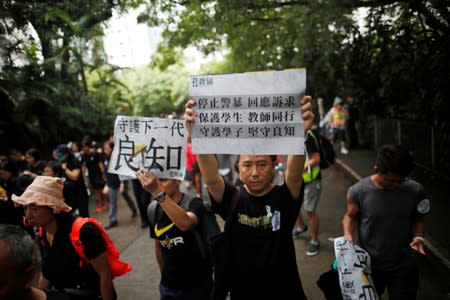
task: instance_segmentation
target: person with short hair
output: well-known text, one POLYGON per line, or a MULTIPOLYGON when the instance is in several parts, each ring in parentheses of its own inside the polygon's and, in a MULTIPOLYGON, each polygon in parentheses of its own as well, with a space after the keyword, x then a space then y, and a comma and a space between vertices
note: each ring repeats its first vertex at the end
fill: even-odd
POLYGON ((86 187, 82 170, 82 165, 81 161, 76 158, 69 149, 66 144, 59 144, 53 152, 53 155, 60 164, 62 171, 62 177, 73 184, 73 192, 74 196, 70 198, 72 198, 74 206, 75 214, 78 214, 83 217, 89 217, 89 198, 86 187))
POLYGON ((311 238, 306 252, 307 256, 314 256, 320 253, 320 244, 318 236, 320 223, 319 217, 316 211, 319 203, 322 187, 320 163, 320 151, 318 141, 320 132, 317 126, 313 125, 313 128, 307 133, 307 137, 305 141, 306 151, 306 157, 303 175, 304 188, 303 207, 308 217, 309 228, 305 223, 301 211, 297 218, 296 226, 293 231, 293 236, 297 237, 309 229, 311 233, 311 238))
MULTIPOLYGON (((243 184, 239 189, 224 180, 219 171, 219 164, 214 154, 198 154, 197 158, 202 175, 210 196, 213 210, 225 220, 225 242, 228 246, 227 253, 227 264, 228 270, 225 275, 225 283, 229 289, 231 299, 306 299, 298 271, 292 232, 302 201, 301 193, 303 184, 302 177, 305 155, 288 155, 286 167, 284 184, 278 185, 272 181, 276 171, 276 155, 240 155, 238 165, 240 178, 243 184)), ((300 102, 305 132, 310 129, 314 116, 311 110, 311 96, 304 96, 300 102)), ((184 118, 189 137, 191 135, 192 127, 196 114, 194 100, 189 100, 186 105, 184 118)), ((229 291, 215 290, 215 299, 224 299, 223 295, 216 294, 229 291)))
POLYGON ((340 146, 340 150, 341 154, 347 155, 349 152, 346 146, 346 130, 345 125, 348 118, 348 114, 346 110, 343 105, 343 100, 339 97, 335 97, 333 102, 333 106, 330 111, 327 115, 329 115, 329 126, 333 132, 332 138, 332 142, 335 143, 339 140, 340 146))
POLYGON ((42 175, 43 170, 45 166, 45 161, 42 161, 41 158, 40 151, 35 148, 31 148, 25 152, 25 159, 27 162, 27 168, 23 173, 28 176, 29 176, 34 179, 37 176, 42 175))
POLYGON ((389 299, 415 299, 418 287, 419 277, 418 259, 424 254, 424 216, 430 212, 430 203, 422 185, 408 177, 414 166, 414 161, 410 152, 404 147, 400 145, 384 145, 379 148, 373 175, 364 178, 349 188, 347 194, 347 211, 343 219, 343 229, 345 238, 351 243, 356 243, 370 254, 371 262, 372 276, 377 293, 381 297, 386 287, 389 295, 389 299), (354 229, 358 229, 358 239, 354 240, 354 229))
POLYGON ((152 194, 153 201, 158 201, 154 221, 149 215, 150 237, 155 240, 155 253, 161 274, 161 279, 159 287, 161 300, 184 300, 188 299, 207 300, 211 299, 213 279, 212 274, 212 262, 210 257, 203 255, 194 231, 201 226, 201 218, 205 211, 201 198, 196 197, 189 203, 189 207, 185 210, 180 204, 186 195, 180 190, 181 180, 170 178, 157 178, 154 173, 148 170, 140 169, 135 173, 144 190, 152 194))
POLYGON ((48 299, 42 290, 32 287, 34 279, 38 271, 39 257, 35 244, 31 236, 20 227, 16 225, 8 224, 0 224, 0 299, 7 300, 35 300, 48 299))
POLYGON ((107 197, 103 194, 103 190, 105 186, 106 182, 106 174, 105 167, 103 163, 103 155, 98 152, 93 140, 89 137, 85 136, 82 141, 81 146, 81 158, 83 174, 87 170, 89 182, 94 192, 94 195, 98 205, 95 209, 96 212, 99 213, 103 212, 106 208, 105 202, 107 197))

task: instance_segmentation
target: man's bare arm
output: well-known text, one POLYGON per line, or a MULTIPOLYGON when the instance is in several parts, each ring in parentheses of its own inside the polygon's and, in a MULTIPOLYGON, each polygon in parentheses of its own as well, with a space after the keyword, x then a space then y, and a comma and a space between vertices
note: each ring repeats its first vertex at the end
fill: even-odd
MULTIPOLYGON (((207 186, 208 191, 212 194, 213 200, 219 203, 223 201, 222 200, 225 188, 225 183, 222 177, 220 176, 218 163, 215 155, 211 154, 197 154, 197 159, 202 176, 203 180, 207 186)), ((185 124, 187 130, 188 136, 191 136, 192 130, 192 125, 195 121, 196 113, 194 109, 195 101, 190 99, 185 106, 185 112, 184 116, 185 124)))
POLYGON ((347 203, 347 210, 342 221, 343 225, 344 236, 349 242, 353 244, 354 242, 353 238, 353 234, 356 223, 356 219, 359 212, 359 207, 352 199, 349 194, 346 195, 347 203))

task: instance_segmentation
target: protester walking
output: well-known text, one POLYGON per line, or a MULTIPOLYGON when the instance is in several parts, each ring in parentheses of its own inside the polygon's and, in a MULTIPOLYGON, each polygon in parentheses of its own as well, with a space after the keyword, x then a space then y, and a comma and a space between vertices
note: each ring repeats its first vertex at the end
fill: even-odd
POLYGON ((414 166, 413 157, 407 149, 400 145, 384 145, 378 149, 374 170, 374 174, 361 180, 349 188, 347 194, 347 211, 343 219, 343 229, 345 238, 351 243, 356 243, 369 253, 371 260, 372 276, 376 290, 380 298, 386 287, 390 299, 415 299, 419 283, 419 260, 424 253, 424 216, 430 212, 430 203, 422 185, 408 177, 414 166), (354 239, 354 232, 357 228, 358 239, 354 239))
MULTIPOLYGON (((108 214, 109 222, 104 228, 107 229, 118 226, 118 216, 117 218, 118 210, 118 198, 119 192, 124 190, 124 183, 120 180, 119 175, 114 173, 106 172, 106 185, 107 193, 109 200, 109 210, 108 214)), ((103 143, 104 163, 104 169, 107 170, 109 165, 114 146, 114 143, 109 141, 103 143)), ((132 212, 132 216, 137 216, 137 209, 134 203, 131 198, 127 195, 128 197, 124 199, 132 212)))
POLYGON ((69 148, 64 144, 60 144, 53 152, 55 159, 61 164, 62 172, 62 177, 69 181, 73 184, 74 194, 73 200, 77 204, 73 209, 78 212, 79 215, 83 217, 89 217, 89 199, 85 182, 83 177, 82 166, 81 162, 71 153, 69 148))
MULTIPOLYGON (((304 210, 305 210, 308 217, 309 228, 311 233, 311 239, 306 254, 309 256, 319 255, 320 247, 318 236, 320 221, 319 217, 316 211, 319 203, 322 186, 320 163, 320 146, 318 142, 320 132, 317 126, 313 124, 313 128, 307 132, 307 137, 305 141, 306 153, 306 158, 303 173, 304 190, 303 203, 304 210)), ((308 230, 308 227, 304 221, 300 210, 297 220, 296 226, 293 231, 293 236, 296 237, 308 230)))
POLYGON ((149 170, 139 170, 135 174, 145 190, 151 194, 154 200, 158 202, 154 223, 150 224, 150 237, 155 240, 155 255, 161 271, 160 291, 160 300, 182 300, 186 299, 205 300, 210 300, 212 293, 212 264, 210 258, 203 255, 193 230, 199 225, 202 214, 206 211, 200 198, 194 198, 186 211, 179 205, 185 195, 180 190, 181 180, 173 179, 159 179, 149 170))
MULTIPOLYGON (((213 209, 227 221, 225 225, 225 238, 226 236, 228 270, 225 275, 225 279, 230 291, 231 299, 306 299, 298 272, 292 232, 301 204, 302 175, 305 155, 288 155, 284 184, 280 186, 272 183, 272 179, 275 173, 276 155, 240 155, 238 165, 240 177, 243 184, 240 189, 236 205, 233 205, 233 198, 236 194, 236 187, 224 181, 219 172, 219 167, 215 154, 198 154, 197 156, 203 179, 206 184, 212 200, 213 209)), ((304 122, 305 132, 310 129, 314 116, 311 110, 311 97, 306 96, 301 99, 301 111, 304 122)), ((184 118, 189 137, 191 135, 192 127, 196 115, 194 99, 187 102, 184 118)))

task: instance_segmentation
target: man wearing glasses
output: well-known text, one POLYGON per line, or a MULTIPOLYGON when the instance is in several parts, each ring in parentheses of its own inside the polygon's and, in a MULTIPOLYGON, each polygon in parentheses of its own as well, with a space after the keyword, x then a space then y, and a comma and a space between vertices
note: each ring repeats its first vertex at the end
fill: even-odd
POLYGON ((413 158, 407 149, 399 145, 384 145, 378 150, 374 174, 361 180, 349 188, 347 194, 347 211, 343 219, 344 236, 350 243, 354 243, 353 235, 354 229, 358 229, 358 239, 356 243, 367 251, 371 257, 372 276, 376 290, 380 297, 387 286, 389 299, 415 299, 419 281, 418 268, 418 258, 424 254, 424 217, 430 210, 430 203, 421 184, 407 177, 411 172, 414 166, 413 158))

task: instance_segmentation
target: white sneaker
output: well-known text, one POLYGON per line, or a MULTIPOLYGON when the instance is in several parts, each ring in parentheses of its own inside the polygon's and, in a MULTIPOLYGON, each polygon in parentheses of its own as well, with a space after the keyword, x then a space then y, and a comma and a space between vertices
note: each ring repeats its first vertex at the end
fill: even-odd
POLYGON ((345 148, 341 148, 341 152, 340 150, 341 154, 346 155, 350 152, 345 148))

